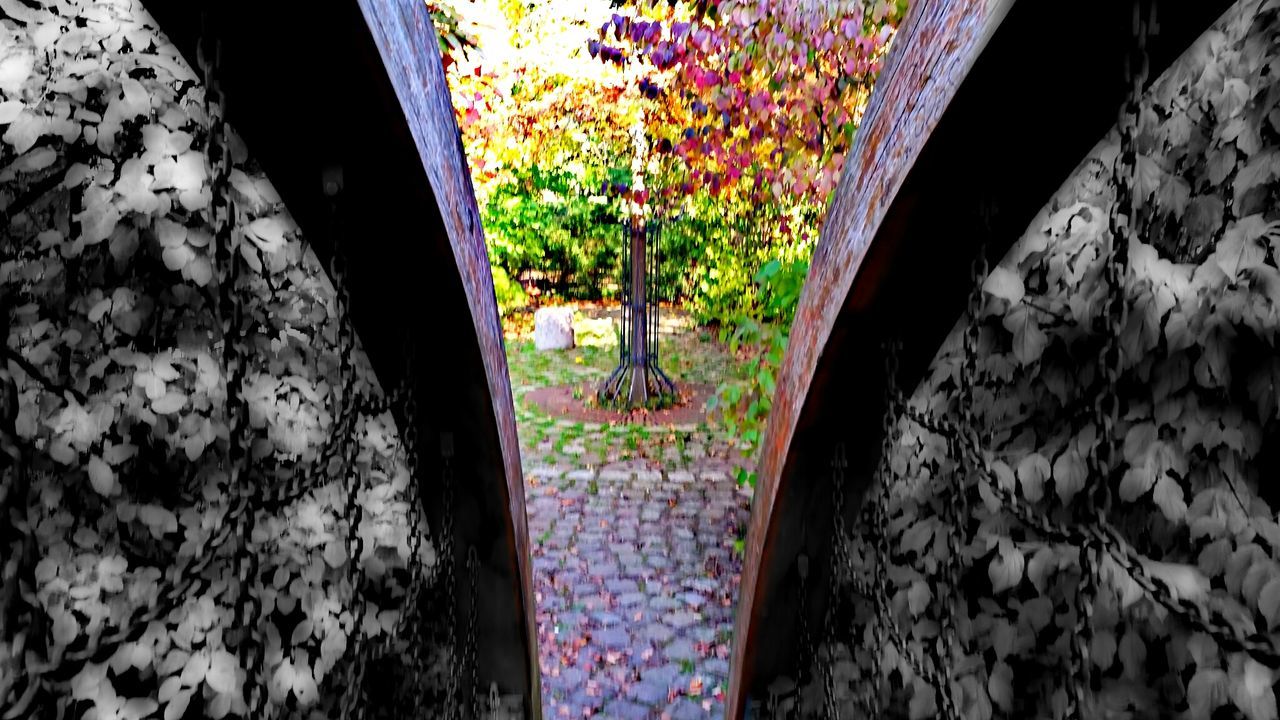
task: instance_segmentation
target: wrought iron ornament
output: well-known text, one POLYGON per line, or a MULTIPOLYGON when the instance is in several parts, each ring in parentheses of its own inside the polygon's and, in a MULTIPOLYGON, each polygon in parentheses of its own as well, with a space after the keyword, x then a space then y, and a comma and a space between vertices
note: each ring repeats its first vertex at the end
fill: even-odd
POLYGON ((603 405, 633 408, 669 405, 677 396, 677 387, 660 367, 660 302, 663 290, 659 282, 660 246, 660 224, 631 217, 623 220, 622 267, 623 273, 619 354, 619 364, 599 388, 596 399, 603 405))

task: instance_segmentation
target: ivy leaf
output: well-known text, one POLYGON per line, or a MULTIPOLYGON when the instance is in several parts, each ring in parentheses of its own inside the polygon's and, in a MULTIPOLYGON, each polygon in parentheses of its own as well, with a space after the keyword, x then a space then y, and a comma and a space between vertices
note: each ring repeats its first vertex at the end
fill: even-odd
POLYGON ((261 250, 266 253, 273 253, 283 247, 286 241, 285 234, 289 228, 281 214, 256 219, 245 227, 245 235, 261 250))
POLYGON ((1018 629, 1004 618, 994 618, 991 633, 991 645, 996 654, 997 658, 1003 660, 1019 650, 1019 640, 1018 629))
POLYGON ((49 613, 53 620, 51 630, 54 642, 61 646, 66 646, 72 643, 79 634, 79 626, 77 621, 70 612, 58 611, 49 613))
POLYGON ((1273 630, 1280 622, 1280 576, 1270 579, 1262 589, 1258 596, 1258 608, 1268 623, 1268 631, 1273 630))
POLYGON ((189 687, 194 687, 204 681, 210 666, 210 660, 207 652, 200 652, 191 655, 188 659, 182 671, 180 678, 183 685, 189 687))
POLYGON ((119 716, 125 720, 141 720, 155 712, 159 708, 159 704, 153 699, 149 698, 130 698, 124 705, 119 716))
POLYGON ((87 469, 90 482, 95 491, 104 496, 109 496, 115 493, 117 485, 114 471, 108 463, 95 454, 88 460, 87 469))
POLYGON ((1025 570, 1027 577, 1040 592, 1045 592, 1049 573, 1057 567, 1057 560, 1054 549, 1046 546, 1037 551, 1028 562, 1025 570))
POLYGON ((1147 651, 1146 645, 1142 638, 1134 628, 1130 627, 1121 639, 1118 648, 1119 657, 1124 668, 1125 676, 1131 679, 1139 679, 1144 676, 1147 651))
POLYGON ((1168 563, 1154 560, 1144 560, 1143 563, 1148 574, 1163 581, 1175 598, 1190 600, 1196 602, 1202 601, 1209 595, 1210 581, 1200 573, 1196 567, 1181 563, 1172 562, 1168 563))
POLYGON ((1120 498, 1126 502, 1133 502, 1147 493, 1155 483, 1155 475, 1147 463, 1137 467, 1131 467, 1127 470, 1122 478, 1119 489, 1120 498))
POLYGON ((1012 712, 1013 696, 1013 672, 1011 667, 1003 661, 997 661, 989 673, 987 687, 991 701, 1002 710, 1007 713, 1012 712))
POLYGON ((231 695, 238 694, 240 689, 237 679, 238 664, 235 656, 226 650, 220 648, 212 652, 210 656, 209 667, 204 679, 208 686, 219 693, 231 695))
POLYGON ((1013 355, 1022 366, 1038 362, 1048 344, 1048 338, 1041 328, 1035 314, 1028 305, 1020 305, 1009 312, 1005 317, 1003 323, 1004 327, 1013 334, 1013 355))
POLYGON ((1044 456, 1038 453, 1031 453, 1023 458, 1019 463, 1017 473, 1023 494, 1030 502, 1037 502, 1042 499, 1044 492, 1044 483, 1051 473, 1049 462, 1044 456))
POLYGON ((1251 657, 1238 654, 1232 657, 1229 676, 1231 697, 1236 706, 1251 720, 1277 720, 1277 704, 1273 689, 1274 673, 1251 657))
POLYGON ((1225 671, 1215 668, 1199 667, 1187 687, 1187 697, 1190 717, 1209 718, 1220 707, 1225 704, 1228 698, 1228 680, 1225 671))
POLYGON ((937 717, 937 710, 934 689, 918 676, 914 676, 913 681, 913 692, 909 704, 909 720, 921 720, 937 717))
POLYGON ((907 593, 908 606, 912 616, 918 616, 926 610, 932 597, 932 592, 928 584, 923 580, 916 580, 911 586, 907 593))
POLYGON ((293 691, 301 707, 306 707, 314 703, 318 698, 318 688, 317 683, 313 675, 312 668, 308 666, 302 666, 298 670, 294 680, 293 691))
POLYGON ((921 555, 933 537, 934 531, 933 525, 925 518, 914 522, 903 534, 901 540, 901 547, 904 552, 914 552, 921 555))
POLYGON ((164 714, 164 720, 178 720, 185 716, 191 699, 194 693, 193 689, 185 689, 176 693, 166 706, 164 714))
POLYGON ((1257 408, 1259 418, 1265 422, 1280 414, 1280 362, 1280 358, 1274 357, 1267 358, 1250 376, 1248 385, 1250 397, 1254 398, 1257 408))
POLYGON ((1262 215, 1252 215, 1236 221, 1227 229, 1215 248, 1213 255, 1214 260, 1231 282, 1237 282, 1242 274, 1265 263, 1267 247, 1259 241, 1267 231, 1267 224, 1262 215))
POLYGON ((21 100, 9 100, 0 103, 0 125, 7 125, 13 122, 18 118, 25 106, 21 100))
POLYGON ((1017 547, 1007 538, 1002 537, 999 541, 999 550, 997 555, 991 562, 988 568, 988 572, 993 588, 993 593, 999 593, 1015 586, 1020 582, 1023 576, 1025 567, 1025 558, 1021 550, 1017 547))
POLYGON ((1055 491, 1063 503, 1069 503, 1076 494, 1083 488, 1087 474, 1087 468, 1077 449, 1071 444, 1055 459, 1053 466, 1053 474, 1055 491))
POLYGON ((175 413, 185 407, 187 401, 187 397, 184 393, 174 390, 170 390, 163 396, 155 400, 151 404, 151 409, 158 415, 167 415, 175 413))
POLYGON ((1099 668, 1106 670, 1110 668, 1114 661, 1117 648, 1117 643, 1113 633, 1106 630, 1098 630, 1094 633, 1090 647, 1090 656, 1092 660, 1099 668))
POLYGON ((1172 175, 1165 178, 1165 182, 1159 187, 1158 196, 1158 203, 1161 208, 1170 212, 1174 218, 1180 219, 1185 212, 1190 199, 1191 189, 1190 185, 1183 177, 1172 175))
POLYGON ((1001 265, 993 268, 983 283, 983 291, 994 296, 1005 300, 1013 304, 1019 303, 1025 295, 1025 288, 1020 274, 1001 265))
POLYGON ((1156 482, 1153 499, 1167 518, 1172 522, 1181 522, 1185 517, 1187 508, 1182 489, 1178 482, 1168 475, 1164 475, 1156 482))

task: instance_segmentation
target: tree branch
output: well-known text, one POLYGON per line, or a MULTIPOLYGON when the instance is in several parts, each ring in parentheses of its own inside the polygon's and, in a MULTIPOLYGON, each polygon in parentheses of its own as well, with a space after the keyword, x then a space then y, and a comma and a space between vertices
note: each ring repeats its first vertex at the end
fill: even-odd
POLYGON ((32 363, 10 348, 4 347, 0 357, 13 362, 31 377, 41 384, 47 391, 61 396, 67 393, 71 394, 79 404, 84 405, 88 402, 87 396, 74 388, 66 385, 58 385, 49 379, 32 363))
POLYGON ((71 166, 70 163, 59 172, 54 173, 31 185, 25 193, 15 199, 11 205, 0 212, 0 227, 8 227, 13 219, 63 182, 71 166))

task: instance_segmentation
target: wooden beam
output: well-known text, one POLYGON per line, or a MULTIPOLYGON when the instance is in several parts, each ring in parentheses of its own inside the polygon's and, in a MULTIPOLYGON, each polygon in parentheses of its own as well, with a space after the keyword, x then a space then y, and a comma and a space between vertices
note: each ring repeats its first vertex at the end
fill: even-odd
MULTIPOLYGON (((834 197, 801 299, 763 446, 732 656, 729 718, 741 717, 750 696, 758 696, 775 676, 795 674, 798 613, 804 611, 812 628, 823 619, 832 522, 830 461, 837 442, 847 447, 846 521, 852 522, 871 476, 879 446, 884 377, 880 341, 891 336, 902 342, 900 383, 913 389, 963 310, 969 287, 969 268, 982 234, 977 211, 983 200, 997 204, 988 257, 1001 257, 1051 195, 1115 121, 1124 95, 1123 58, 1131 46, 1131 3, 1116 0, 1044 1, 922 0, 899 31, 834 197), (809 603, 799 609, 795 560, 801 552, 810 557, 809 603)), ((1152 78, 1157 76, 1231 4, 1229 0, 1161 4, 1161 32, 1151 45, 1152 78)))
MULTIPOLYGON (((481 567, 476 575, 478 691, 497 681, 501 692, 524 696, 526 717, 540 718, 539 675, 521 467, 501 329, 477 207, 440 60, 436 34, 423 3, 406 0, 333 0, 309 5, 225 0, 207 3, 225 51, 221 71, 230 121, 262 166, 322 262, 331 254, 333 233, 340 233, 346 256, 353 322, 383 388, 393 389, 405 374, 405 343, 413 346, 422 462, 418 478, 433 531, 442 527, 441 439, 452 438, 456 495, 452 513, 459 576, 455 611, 463 634, 471 606, 466 558, 474 547, 481 567), (343 168, 340 223, 329 221, 321 183, 322 172, 330 165, 343 168)), ((157 22, 194 68, 202 4, 171 0, 143 0, 157 22)), ((405 429, 408 419, 398 413, 397 424, 405 429)))

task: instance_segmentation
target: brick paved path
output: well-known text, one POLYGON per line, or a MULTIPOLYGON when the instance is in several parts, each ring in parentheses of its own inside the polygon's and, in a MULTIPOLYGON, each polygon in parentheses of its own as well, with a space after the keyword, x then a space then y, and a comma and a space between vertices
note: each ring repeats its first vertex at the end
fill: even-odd
POLYGON ((618 461, 599 469, 571 469, 545 465, 529 468, 527 494, 542 665, 544 714, 550 718, 602 716, 621 719, 722 717, 729 668, 728 657, 741 568, 732 546, 748 519, 750 496, 729 477, 729 464, 706 456, 661 467, 649 460, 618 461))

